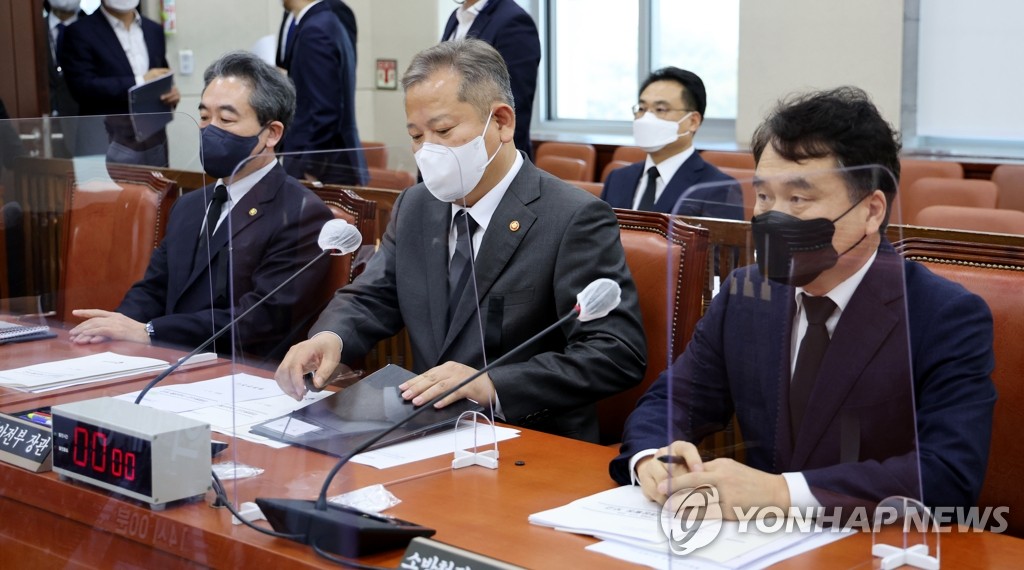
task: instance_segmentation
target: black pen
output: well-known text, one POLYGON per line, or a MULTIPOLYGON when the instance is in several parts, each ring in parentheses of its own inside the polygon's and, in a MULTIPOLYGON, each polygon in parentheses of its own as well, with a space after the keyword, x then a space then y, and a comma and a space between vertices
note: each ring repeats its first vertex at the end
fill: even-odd
POLYGON ((674 464, 685 465, 687 464, 686 460, 682 456, 670 455, 663 455, 656 458, 660 462, 667 464, 674 464))
MULTIPOLYGON (((316 387, 313 382, 314 374, 313 372, 308 372, 303 375, 303 377, 306 388, 309 392, 317 393, 322 391, 324 387, 316 387)), ((364 373, 364 370, 354 370, 347 373, 342 374, 335 378, 332 378, 330 383, 357 378, 361 378, 364 373)))

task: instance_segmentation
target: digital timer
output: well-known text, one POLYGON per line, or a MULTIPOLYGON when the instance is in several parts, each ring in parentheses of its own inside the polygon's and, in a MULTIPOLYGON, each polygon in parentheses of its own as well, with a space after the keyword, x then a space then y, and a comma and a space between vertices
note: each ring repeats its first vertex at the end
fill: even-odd
POLYGON ((210 483, 210 425, 167 412, 112 398, 100 398, 52 407, 53 437, 53 470, 62 477, 83 481, 148 503, 157 511, 173 501, 204 494, 210 483))

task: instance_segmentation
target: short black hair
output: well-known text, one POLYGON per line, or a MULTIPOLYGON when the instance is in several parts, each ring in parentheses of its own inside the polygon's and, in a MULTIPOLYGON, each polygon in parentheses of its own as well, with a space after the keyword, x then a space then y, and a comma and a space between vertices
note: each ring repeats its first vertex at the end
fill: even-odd
POLYGON ((901 147, 900 136, 882 116, 865 91, 851 86, 842 86, 834 89, 807 93, 781 100, 753 134, 751 145, 755 163, 759 163, 763 151, 769 145, 784 159, 795 162, 810 159, 833 157, 840 168, 847 168, 878 165, 893 173, 891 178, 875 169, 855 169, 848 172, 850 201, 858 202, 876 189, 882 190, 888 202, 883 230, 888 221, 900 174, 899 154, 901 147))
POLYGON ((286 130, 294 116, 296 101, 296 93, 293 83, 280 72, 253 54, 245 51, 234 51, 226 54, 211 64, 204 72, 204 91, 213 80, 222 77, 236 77, 242 80, 250 89, 249 103, 255 112, 260 125, 264 126, 273 121, 280 121, 286 130))
POLYGON ((643 82, 638 93, 640 94, 651 84, 657 81, 674 81, 682 86, 682 100, 689 109, 697 111, 703 119, 705 113, 706 105, 706 93, 704 84, 700 77, 694 73, 675 67, 669 66, 654 71, 643 82))

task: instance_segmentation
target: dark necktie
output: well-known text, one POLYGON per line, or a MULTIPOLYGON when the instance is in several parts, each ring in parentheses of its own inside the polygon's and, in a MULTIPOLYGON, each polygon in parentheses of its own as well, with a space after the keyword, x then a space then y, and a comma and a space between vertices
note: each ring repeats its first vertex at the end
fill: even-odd
POLYGON ((453 220, 457 233, 455 250, 449 265, 449 291, 448 322, 450 323, 468 282, 472 275, 472 235, 478 226, 475 220, 464 210, 460 210, 455 216, 453 220))
POLYGON ((830 340, 827 328, 825 323, 837 307, 832 300, 824 296, 812 296, 801 293, 802 301, 808 324, 807 329, 800 346, 790 388, 791 434, 795 441, 824 355, 830 340))
POLYGON ((54 45, 54 61, 56 66, 60 68, 60 52, 65 31, 67 26, 63 23, 59 23, 56 25, 57 35, 54 45))
POLYGON ((285 35, 282 56, 285 56, 290 48, 298 25, 297 20, 293 18, 287 30, 285 35))
POLYGON ((659 176, 659 173, 656 166, 651 166, 647 172, 647 182, 645 191, 638 206, 638 210, 647 211, 653 211, 655 202, 657 180, 659 176))
POLYGON ((217 223, 220 217, 222 209, 228 198, 227 190, 225 185, 221 184, 216 186, 210 202, 206 217, 206 222, 201 232, 197 245, 196 256, 195 254, 196 263, 205 265, 208 260, 209 252, 207 251, 210 238, 215 232, 217 223))

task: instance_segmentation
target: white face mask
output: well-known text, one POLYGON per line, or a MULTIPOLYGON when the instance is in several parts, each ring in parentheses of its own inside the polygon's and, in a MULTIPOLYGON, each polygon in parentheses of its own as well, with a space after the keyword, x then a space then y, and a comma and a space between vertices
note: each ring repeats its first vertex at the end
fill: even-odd
POLYGON ((692 111, 683 116, 679 121, 673 122, 656 117, 653 112, 649 111, 633 122, 633 132, 636 146, 640 147, 645 151, 649 153, 657 152, 682 136, 692 135, 692 132, 678 133, 678 125, 692 114, 692 111))
POLYGON ((80 8, 80 0, 51 0, 50 4, 53 9, 68 12, 78 12, 80 8))
MULTIPOLYGON (((414 157, 424 182, 431 194, 440 201, 451 203, 464 198, 474 189, 483 176, 485 170, 501 148, 501 142, 494 155, 488 157, 483 134, 458 147, 450 147, 425 141, 419 150, 414 153, 414 157)), ((487 131, 492 115, 489 115, 483 131, 487 131)))
POLYGON ((106 0, 105 4, 109 9, 121 12, 126 12, 136 10, 139 4, 139 0, 106 0))

